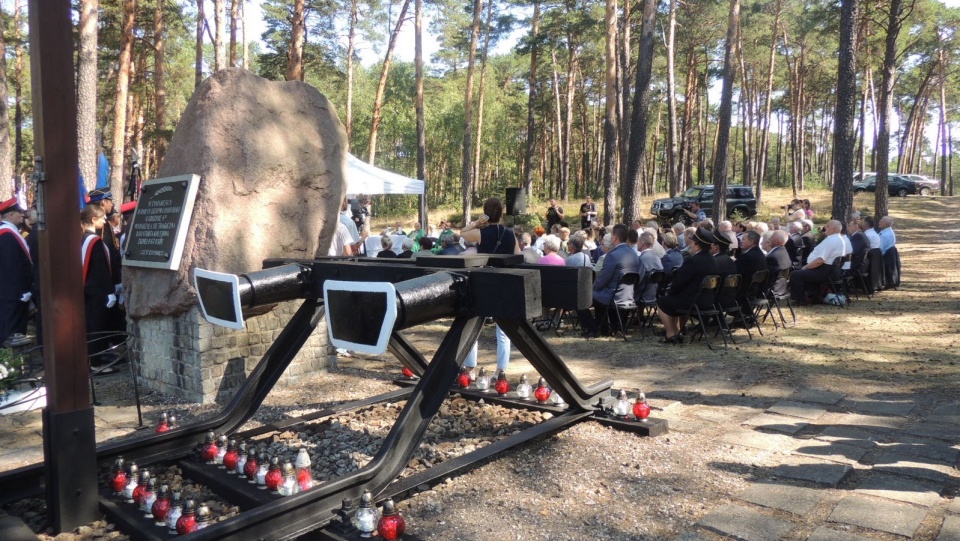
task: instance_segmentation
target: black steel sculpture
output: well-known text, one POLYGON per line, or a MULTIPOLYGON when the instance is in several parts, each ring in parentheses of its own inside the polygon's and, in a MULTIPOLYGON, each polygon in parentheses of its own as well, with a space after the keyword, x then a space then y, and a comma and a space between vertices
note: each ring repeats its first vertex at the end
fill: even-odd
MULTIPOLYGON (((610 400, 612 381, 584 387, 528 320, 546 308, 585 309, 591 302, 589 268, 525 266, 517 256, 480 256, 476 257, 420 258, 416 261, 338 259, 265 261, 265 269, 237 277, 235 292, 215 287, 199 287, 202 302, 210 305, 238 303, 245 312, 287 300, 303 299, 302 305, 224 410, 212 419, 133 441, 102 446, 97 451, 98 464, 109 465, 120 455, 144 465, 178 460, 185 473, 243 509, 238 515, 190 534, 188 539, 291 539, 329 524, 345 500, 356 502, 367 489, 380 500, 406 494, 420 485, 466 469, 513 446, 557 432, 573 424, 600 415, 607 422, 620 422, 602 416, 603 403, 610 400), (396 320, 389 332, 388 350, 419 377, 411 387, 311 415, 309 420, 381 400, 406 399, 406 404, 376 455, 364 468, 292 496, 280 498, 252 488, 243 481, 188 459, 189 453, 208 431, 247 438, 309 419, 297 419, 238 434, 237 430, 251 418, 326 312, 352 319, 350 326, 378 325, 376 310, 349 315, 336 304, 357 303, 350 290, 323 298, 324 287, 348 277, 351 282, 389 282, 396 306, 396 320), (555 417, 503 440, 401 480, 397 480, 450 391, 470 348, 479 335, 484 317, 492 317, 567 405, 563 408, 529 403, 521 407, 553 411, 555 417), (442 318, 454 319, 430 362, 401 335, 400 330, 442 318)), ((150 526, 151 521, 111 501, 107 488, 101 490, 100 507, 134 539, 155 540, 168 538, 164 530, 150 526)), ((0 476, 0 500, 13 483, 20 484, 18 495, 40 486, 39 464, 0 476)), ((624 425, 633 430, 653 435, 666 431, 666 422, 652 420, 624 425)), ((522 406, 518 400, 499 399, 486 395, 484 399, 512 406, 522 406)))

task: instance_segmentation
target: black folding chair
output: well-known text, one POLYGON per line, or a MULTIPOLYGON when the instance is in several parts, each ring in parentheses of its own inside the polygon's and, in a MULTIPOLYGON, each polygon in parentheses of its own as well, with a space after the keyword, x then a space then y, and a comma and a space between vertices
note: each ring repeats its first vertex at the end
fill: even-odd
POLYGON ((741 324, 748 334, 748 339, 752 341, 752 335, 750 331, 750 327, 745 318, 741 307, 737 299, 737 294, 740 288, 740 284, 742 277, 740 274, 730 274, 725 277, 718 294, 715 298, 715 307, 720 313, 719 321, 720 325, 718 332, 725 332, 729 335, 731 342, 736 343, 732 330, 731 324, 736 322, 738 316, 741 324), (728 315, 731 318, 732 322, 728 324, 727 319, 728 315), (732 298, 727 298, 732 291, 732 298), (725 300, 729 302, 724 303, 725 300))
POLYGON ((745 294, 746 307, 752 315, 753 322, 761 336, 763 336, 762 328, 760 326, 760 313, 765 310, 764 321, 772 308, 771 302, 766 295, 768 289, 769 275, 769 270, 764 270, 755 272, 745 294))
POLYGON ((635 299, 638 306, 637 317, 641 333, 641 340, 644 338, 646 329, 650 328, 652 332, 653 323, 658 313, 657 300, 665 275, 664 271, 654 271, 649 276, 641 288, 638 288, 639 294, 635 294, 635 299), (649 295, 652 291, 653 295, 649 295))
MULTIPOLYGON (((628 341, 627 330, 632 317, 634 317, 638 310, 638 305, 633 299, 626 301, 614 301, 605 312, 605 317, 609 320, 609 314, 612 310, 616 315, 618 325, 618 329, 614 330, 612 334, 621 333, 625 341, 628 341)), ((636 272, 626 272, 621 277, 618 283, 618 290, 620 286, 630 286, 635 289, 640 280, 640 275, 636 272)), ((612 325, 612 321, 608 322, 612 325)))
POLYGON ((844 308, 851 303, 849 292, 846 290, 842 267, 850 258, 850 254, 835 258, 832 264, 830 272, 828 276, 828 288, 833 295, 838 299, 837 307, 844 308))
MULTIPOLYGON (((850 268, 843 272, 844 287, 848 292, 855 291, 858 289, 863 291, 867 295, 868 299, 872 298, 871 291, 867 285, 866 279, 867 275, 865 271, 867 267, 867 250, 862 250, 861 252, 852 254, 850 261, 851 263, 850 268)), ((856 291, 857 300, 859 300, 859 293, 856 291)))
MULTIPOLYGON (((797 322, 796 314, 792 306, 792 301, 789 289, 790 279, 794 268, 789 267, 780 271, 777 277, 777 281, 783 279, 785 284, 788 286, 784 293, 780 294, 776 293, 773 289, 769 289, 769 297, 777 311, 782 327, 786 329, 787 325, 783 313, 781 303, 785 303, 791 314, 794 327, 797 322)), ((763 319, 766 320, 767 315, 772 315, 771 311, 768 309, 763 319)), ((774 318, 775 329, 779 328, 778 327, 776 318, 774 318)))
MULTIPOLYGON (((677 312, 697 320, 697 327, 694 333, 691 337, 691 342, 696 338, 701 336, 706 339, 708 348, 713 349, 707 330, 706 324, 709 318, 714 318, 721 326, 720 319, 721 312, 714 307, 701 309, 697 301, 706 296, 711 294, 715 297, 720 288, 721 280, 719 275, 708 275, 703 278, 697 297, 686 310, 680 310, 677 312)), ((721 336, 724 342, 724 346, 728 347, 726 335, 722 333, 721 336)))

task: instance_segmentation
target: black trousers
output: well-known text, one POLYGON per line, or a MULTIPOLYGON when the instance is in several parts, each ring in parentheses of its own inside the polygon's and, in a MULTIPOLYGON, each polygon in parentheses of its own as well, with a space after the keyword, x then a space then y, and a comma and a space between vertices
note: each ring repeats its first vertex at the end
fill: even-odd
POLYGON ((805 301, 809 292, 823 284, 827 281, 832 269, 831 265, 824 264, 814 269, 803 269, 793 272, 791 276, 790 283, 791 297, 796 301, 805 301))
POLYGON ((26 334, 28 319, 28 303, 21 302, 18 300, 4 300, 0 302, 0 345, 11 335, 17 333, 26 334))

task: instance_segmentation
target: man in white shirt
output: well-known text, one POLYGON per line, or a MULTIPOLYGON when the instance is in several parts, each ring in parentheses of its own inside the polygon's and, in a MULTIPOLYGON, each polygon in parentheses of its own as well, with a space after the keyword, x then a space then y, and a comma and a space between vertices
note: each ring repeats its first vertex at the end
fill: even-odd
POLYGON ((814 248, 808 257, 807 264, 792 274, 790 282, 791 293, 793 300, 803 303, 808 302, 807 296, 811 289, 818 287, 828 279, 835 258, 845 256, 847 252, 846 246, 841 236, 842 224, 836 220, 830 220, 826 226, 826 238, 814 248))
POLYGON ((355 223, 352 218, 349 201, 345 198, 342 203, 340 217, 339 216, 340 223, 344 225, 350 237, 351 253, 342 255, 360 255, 360 249, 367 236, 366 232, 362 235, 359 233, 355 223))
POLYGON ((868 216, 861 219, 861 227, 869 242, 869 249, 881 249, 881 239, 879 234, 875 228, 875 223, 873 217, 868 216))
POLYGON ((329 256, 350 256, 355 255, 353 252, 353 244, 351 236, 346 226, 342 221, 338 221, 336 228, 328 253, 329 256))

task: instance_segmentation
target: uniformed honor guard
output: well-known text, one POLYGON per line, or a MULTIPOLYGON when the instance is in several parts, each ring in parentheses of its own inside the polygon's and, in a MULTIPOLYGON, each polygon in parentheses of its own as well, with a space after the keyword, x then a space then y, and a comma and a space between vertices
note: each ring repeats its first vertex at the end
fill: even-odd
MULTIPOLYGON (((111 214, 117 210, 114 205, 112 192, 105 188, 89 192, 90 205, 97 206, 103 210, 105 215, 104 224, 95 230, 96 235, 100 237, 109 254, 111 279, 114 286, 114 293, 117 297, 121 297, 122 271, 121 262, 120 241, 110 224, 111 214)), ((123 308, 119 303, 107 310, 106 322, 103 330, 116 331, 125 331, 125 318, 123 308)), ((111 341, 117 340, 111 337, 111 341)))
POLYGON ((23 210, 19 205, 15 197, 0 203, 0 344, 14 333, 26 334, 29 306, 32 297, 33 265, 27 243, 20 233, 19 228, 23 220, 23 210))

